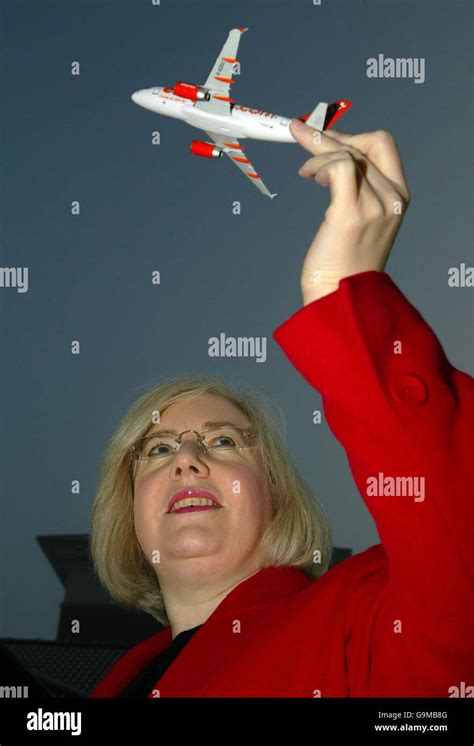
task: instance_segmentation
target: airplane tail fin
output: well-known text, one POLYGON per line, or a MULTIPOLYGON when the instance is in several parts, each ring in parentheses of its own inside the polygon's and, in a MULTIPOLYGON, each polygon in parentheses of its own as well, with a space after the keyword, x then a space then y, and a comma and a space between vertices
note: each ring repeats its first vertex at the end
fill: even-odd
POLYGON ((341 117, 345 114, 348 109, 352 106, 352 102, 345 100, 339 100, 328 105, 321 101, 311 113, 297 118, 309 125, 321 131, 328 129, 341 117))
POLYGON ((316 107, 311 114, 305 116, 301 118, 306 124, 315 128, 319 130, 323 130, 327 113, 328 107, 328 103, 320 102, 316 107))

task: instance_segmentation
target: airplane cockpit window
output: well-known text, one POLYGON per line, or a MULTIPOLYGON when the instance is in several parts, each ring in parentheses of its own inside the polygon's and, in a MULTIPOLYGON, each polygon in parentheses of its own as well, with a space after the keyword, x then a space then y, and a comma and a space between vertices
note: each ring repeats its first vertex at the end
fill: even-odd
POLYGON ((159 94, 161 89, 159 87, 155 87, 151 89, 151 92, 156 95, 159 94))

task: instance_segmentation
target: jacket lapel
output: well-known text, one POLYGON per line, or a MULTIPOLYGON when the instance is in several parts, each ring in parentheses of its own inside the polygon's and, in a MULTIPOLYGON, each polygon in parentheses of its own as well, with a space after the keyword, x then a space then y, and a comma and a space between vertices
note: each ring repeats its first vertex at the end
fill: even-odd
POLYGON ((155 689, 159 692, 148 696, 178 697, 199 696, 199 691, 205 687, 208 679, 218 680, 220 669, 224 677, 232 664, 231 653, 235 648, 233 637, 235 633, 235 624, 243 621, 245 614, 251 610, 257 610, 283 598, 288 595, 303 589, 313 582, 303 571, 292 567, 271 567, 262 570, 243 581, 227 595, 198 631, 193 636, 157 683, 155 689))

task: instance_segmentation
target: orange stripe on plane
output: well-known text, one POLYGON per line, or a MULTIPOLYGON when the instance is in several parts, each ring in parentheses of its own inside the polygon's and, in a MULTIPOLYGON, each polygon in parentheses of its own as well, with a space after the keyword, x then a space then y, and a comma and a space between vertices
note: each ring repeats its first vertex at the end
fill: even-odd
POLYGON ((233 103, 234 101, 235 100, 229 97, 221 96, 217 95, 213 95, 213 98, 224 101, 233 103))
POLYGON ((216 80, 232 84, 235 82, 232 78, 228 78, 219 76, 214 76, 216 80))
POLYGON ((237 143, 233 143, 225 142, 224 145, 231 147, 234 149, 243 150, 243 146, 237 143))
POLYGON ((248 174, 247 174, 250 178, 261 179, 261 176, 259 174, 255 173, 250 173, 248 174))
POLYGON ((230 63, 234 63, 238 61, 236 58, 224 57, 222 57, 223 60, 230 63))
POLYGON ((250 163, 250 160, 247 159, 243 157, 234 157, 233 155, 232 159, 235 161, 243 163, 250 163))

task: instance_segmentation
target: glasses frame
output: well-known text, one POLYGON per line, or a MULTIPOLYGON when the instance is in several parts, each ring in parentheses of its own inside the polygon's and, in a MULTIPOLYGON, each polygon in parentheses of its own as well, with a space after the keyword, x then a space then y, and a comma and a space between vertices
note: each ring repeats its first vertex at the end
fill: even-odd
MULTIPOLYGON (((175 436, 176 444, 175 450, 170 453, 163 456, 152 456, 140 457, 138 449, 140 444, 156 437, 156 434, 141 437, 129 448, 132 463, 139 461, 159 460, 168 456, 174 456, 178 452, 182 442, 182 436, 188 432, 192 432, 196 434, 198 444, 205 453, 212 449, 205 446, 203 442, 204 435, 209 432, 218 431, 220 427, 214 427, 199 431, 192 429, 188 429, 175 436)), ((243 426, 227 425, 224 427, 236 429, 245 437, 257 437, 251 426, 243 426)), ((256 447, 258 443, 249 443, 239 446, 237 445, 231 448, 223 448, 215 450, 240 450, 251 447, 256 447)))

